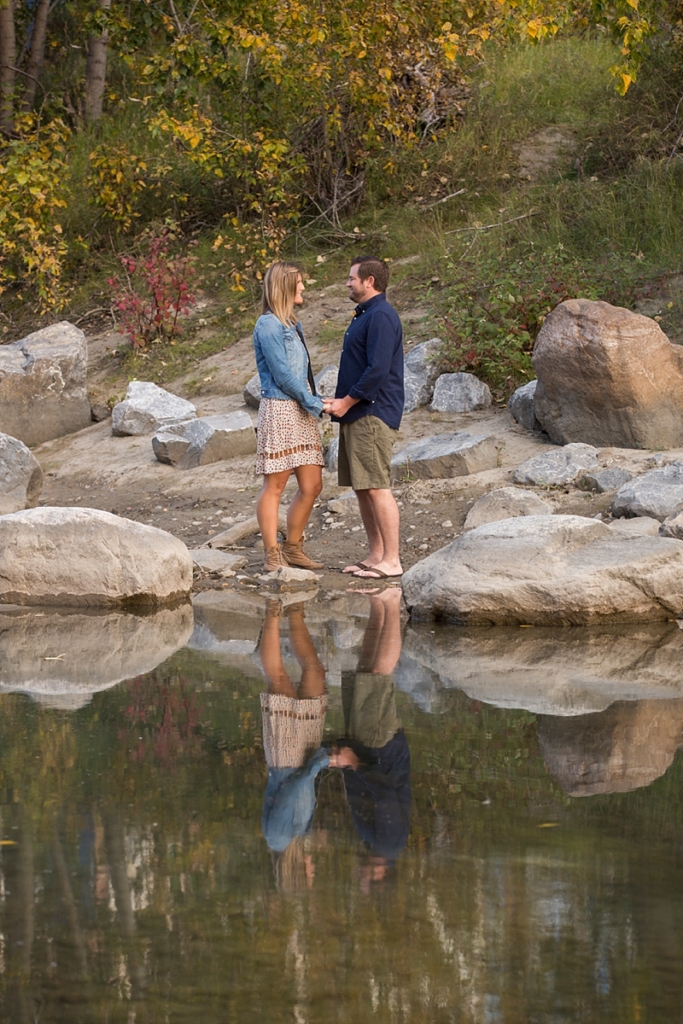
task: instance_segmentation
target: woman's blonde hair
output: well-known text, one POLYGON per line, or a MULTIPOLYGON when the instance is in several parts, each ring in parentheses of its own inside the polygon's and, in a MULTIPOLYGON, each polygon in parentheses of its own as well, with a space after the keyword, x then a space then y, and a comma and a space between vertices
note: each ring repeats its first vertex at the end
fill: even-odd
POLYGON ((262 314, 272 312, 285 326, 297 323, 297 318, 294 314, 294 301, 297 291, 298 279, 302 272, 300 268, 293 264, 281 261, 275 261, 267 270, 263 281, 262 314))

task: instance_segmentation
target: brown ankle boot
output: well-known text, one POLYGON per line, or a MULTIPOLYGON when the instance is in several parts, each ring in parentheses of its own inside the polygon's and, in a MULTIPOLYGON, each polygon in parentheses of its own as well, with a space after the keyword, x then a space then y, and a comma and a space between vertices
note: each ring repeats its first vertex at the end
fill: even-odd
POLYGON ((299 542, 284 541, 282 548, 283 554, 288 565, 295 567, 312 570, 321 569, 324 567, 324 563, 314 561, 303 551, 303 537, 299 542))
POLYGON ((275 572, 281 567, 289 564, 284 556, 281 545, 277 544, 266 550, 266 556, 263 566, 263 573, 275 572))

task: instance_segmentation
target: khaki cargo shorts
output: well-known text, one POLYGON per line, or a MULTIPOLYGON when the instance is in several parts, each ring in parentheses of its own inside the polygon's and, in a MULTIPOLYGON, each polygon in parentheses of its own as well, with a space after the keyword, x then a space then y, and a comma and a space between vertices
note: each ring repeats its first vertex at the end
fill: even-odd
POLYGON ((398 432, 375 416, 367 415, 353 422, 340 425, 338 461, 338 486, 351 486, 354 490, 379 489, 389 489, 390 485, 392 448, 398 432))

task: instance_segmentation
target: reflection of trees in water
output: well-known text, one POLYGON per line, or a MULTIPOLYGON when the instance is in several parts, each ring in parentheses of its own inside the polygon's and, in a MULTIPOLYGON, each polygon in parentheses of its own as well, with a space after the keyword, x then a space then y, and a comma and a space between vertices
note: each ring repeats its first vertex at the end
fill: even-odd
MULTIPOLYGON (((3 835, 18 842, 0 851, 4 967, 0 969, 0 1020, 80 1024, 95 1005, 100 1018, 123 1024, 132 1008, 138 1021, 200 1018, 208 1023, 290 1020, 294 1007, 312 1024, 336 1006, 339 1018, 385 1022, 449 1020, 477 1024, 488 1016, 513 1024, 546 1019, 559 1007, 569 1021, 676 1020, 683 997, 683 980, 678 969, 683 919, 675 848, 661 842, 683 834, 681 757, 648 790, 576 801, 564 796, 547 773, 536 742, 533 716, 477 705, 454 693, 439 717, 425 715, 398 693, 398 711, 411 741, 413 796, 411 836, 392 884, 363 896, 359 886, 358 841, 338 773, 322 780, 313 834, 315 887, 285 899, 273 888, 271 863, 258 829, 266 774, 259 742, 258 682, 233 697, 240 680, 206 667, 201 682, 170 669, 96 697, 92 705, 69 717, 12 696, 0 698, 0 795, 3 835), (159 732, 169 718, 180 739, 176 745, 158 747, 159 732), (538 831, 536 825, 558 819, 563 829, 538 831)), ((332 736, 344 733, 339 707, 329 712, 332 736)))

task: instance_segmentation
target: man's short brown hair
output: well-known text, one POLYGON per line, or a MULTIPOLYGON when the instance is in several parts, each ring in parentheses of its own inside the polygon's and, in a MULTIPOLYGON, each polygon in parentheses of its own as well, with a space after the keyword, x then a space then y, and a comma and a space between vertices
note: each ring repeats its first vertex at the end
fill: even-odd
POLYGON ((358 266, 358 275, 361 281, 366 281, 369 277, 373 277, 375 290, 382 293, 386 292, 389 280, 389 268, 385 262, 378 257, 366 255, 357 258, 352 261, 351 267, 358 266))

